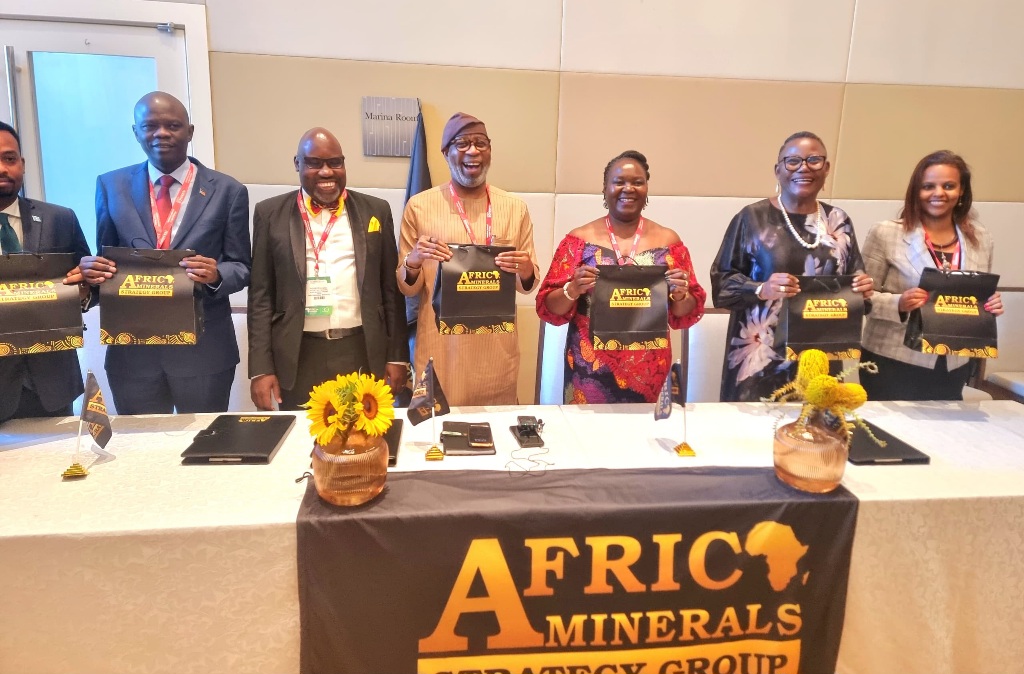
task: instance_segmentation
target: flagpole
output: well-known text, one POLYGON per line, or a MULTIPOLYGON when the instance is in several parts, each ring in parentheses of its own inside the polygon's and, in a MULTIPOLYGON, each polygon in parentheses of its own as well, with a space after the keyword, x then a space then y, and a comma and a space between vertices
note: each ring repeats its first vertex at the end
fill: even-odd
POLYGON ((76 448, 75 453, 73 459, 73 463, 81 463, 81 457, 80 448, 83 426, 83 422, 84 423, 80 415, 77 435, 76 442, 76 448))
POLYGON ((430 373, 427 384, 428 390, 428 400, 430 405, 432 425, 432 440, 437 441, 435 440, 439 437, 436 430, 436 421, 435 410, 436 404, 434 388, 434 380, 435 378, 433 366, 433 358, 429 356, 428 363, 428 370, 430 373))

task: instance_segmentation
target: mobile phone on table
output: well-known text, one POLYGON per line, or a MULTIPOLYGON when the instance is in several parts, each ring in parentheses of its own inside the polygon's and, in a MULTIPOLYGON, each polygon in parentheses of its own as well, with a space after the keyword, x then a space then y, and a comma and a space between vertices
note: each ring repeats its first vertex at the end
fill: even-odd
POLYGON ((520 446, 521 447, 541 447, 545 444, 539 433, 540 422, 534 416, 519 416, 517 425, 510 427, 510 430, 520 446))
POLYGON ((468 431, 468 442, 471 447, 489 447, 493 446, 493 441, 489 424, 485 423, 470 424, 468 431))

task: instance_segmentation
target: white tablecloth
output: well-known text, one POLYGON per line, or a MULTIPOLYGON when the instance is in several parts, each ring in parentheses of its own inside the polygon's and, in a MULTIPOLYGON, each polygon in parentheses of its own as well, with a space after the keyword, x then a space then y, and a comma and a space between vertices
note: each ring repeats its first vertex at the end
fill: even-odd
MULTIPOLYGON (((61 482, 60 474, 72 459, 77 420, 20 420, 0 426, 0 674, 213 672, 289 674, 298 670, 298 611, 294 520, 305 486, 294 481, 308 468, 310 443, 303 418, 269 466, 180 466, 180 453, 213 416, 117 417, 109 449, 117 459, 94 466, 85 481, 61 482)), ((842 674, 1002 674, 1024 671, 1024 562, 1024 407, 1010 401, 973 403, 868 403, 863 415, 933 456, 931 466, 849 466, 843 483, 861 499, 838 672, 842 674)), ((701 404, 689 407, 687 437, 698 457, 682 460, 670 450, 682 437, 683 416, 678 408, 669 420, 653 422, 651 406, 463 408, 445 419, 491 422, 498 453, 489 457, 450 457, 439 463, 422 460, 432 440, 431 422, 406 428, 396 470, 490 469, 517 473, 568 468, 703 465, 770 465, 773 416, 764 405, 701 404), (521 413, 544 418, 546 450, 520 450, 507 429, 521 413)))

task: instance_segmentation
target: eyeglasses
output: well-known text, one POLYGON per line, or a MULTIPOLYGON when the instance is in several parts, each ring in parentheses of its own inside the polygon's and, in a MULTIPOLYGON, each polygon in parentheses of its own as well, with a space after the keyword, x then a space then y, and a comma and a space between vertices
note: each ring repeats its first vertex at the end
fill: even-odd
POLYGON ((20 155, 13 153, 6 153, 0 156, 0 164, 9 165, 13 166, 17 164, 21 159, 20 155))
POLYGON ((452 140, 452 145, 460 152, 468 151, 471 146, 482 152, 489 149, 491 145, 491 140, 485 137, 472 139, 468 138, 460 137, 452 140))
POLYGON ((303 163, 307 168, 315 170, 321 169, 326 165, 332 169, 340 169, 344 167, 345 163, 344 157, 338 157, 326 159, 311 157, 303 157, 303 163))
POLYGON ((800 169, 805 162, 809 169, 816 171, 822 169, 827 160, 827 157, 818 155, 812 155, 805 158, 797 156, 788 156, 780 160, 787 170, 794 172, 800 169))

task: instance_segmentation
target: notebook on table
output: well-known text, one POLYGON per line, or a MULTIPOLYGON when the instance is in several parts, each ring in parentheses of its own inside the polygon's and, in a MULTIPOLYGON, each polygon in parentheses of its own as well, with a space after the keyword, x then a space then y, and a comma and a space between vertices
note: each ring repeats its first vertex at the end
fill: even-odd
POLYGON ((892 434, 870 422, 865 422, 877 438, 886 442, 886 446, 882 447, 871 438, 859 425, 855 426, 851 439, 849 450, 849 462, 858 465, 887 465, 910 464, 922 465, 930 463, 930 457, 892 434))
POLYGON ((400 447, 404 420, 399 418, 395 418, 384 437, 388 445, 389 455, 388 466, 392 467, 396 465, 398 453, 400 447))
POLYGON ((268 464, 283 444, 296 419, 295 415, 261 414, 220 415, 205 429, 197 433, 192 443, 182 454, 182 463, 186 465, 207 464, 268 464))

